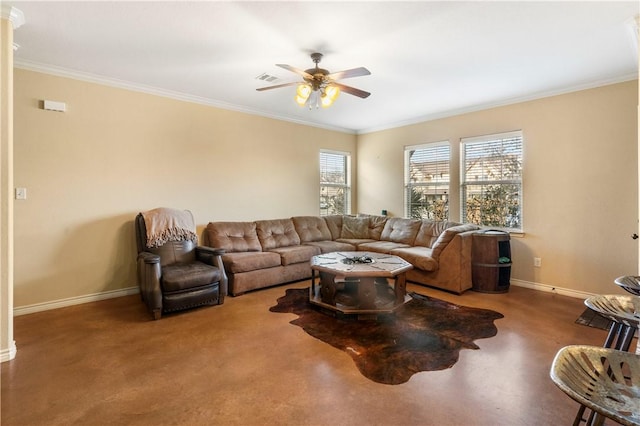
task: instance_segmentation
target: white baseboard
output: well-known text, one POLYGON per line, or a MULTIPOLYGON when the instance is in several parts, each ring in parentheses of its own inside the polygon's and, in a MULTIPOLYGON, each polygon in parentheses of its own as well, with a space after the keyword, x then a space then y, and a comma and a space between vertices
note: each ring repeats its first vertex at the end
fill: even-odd
POLYGON ((139 293, 139 287, 129 287, 122 289, 109 291, 74 297, 47 302, 40 303, 18 307, 13 310, 15 316, 17 316, 54 309, 81 304, 108 299, 130 295, 139 293))
POLYGON ((577 290, 569 289, 543 284, 537 283, 521 280, 511 279, 510 281, 511 285, 528 288, 540 291, 543 291, 570 297, 582 299, 587 299, 595 294, 577 290))
POLYGON ((1 363, 12 360, 16 357, 17 349, 15 342, 16 341, 12 341, 11 344, 10 348, 0 350, 0 363, 1 363))
MULTIPOLYGON (((70 306, 119 297, 140 293, 138 286, 121 289, 75 297, 13 308, 14 316, 18 316, 70 306)), ((544 284, 514 279, 510 280, 511 285, 533 289, 581 299, 586 299, 594 294, 576 290, 563 288, 544 284)), ((5 355, 0 351, 0 357, 5 355)))

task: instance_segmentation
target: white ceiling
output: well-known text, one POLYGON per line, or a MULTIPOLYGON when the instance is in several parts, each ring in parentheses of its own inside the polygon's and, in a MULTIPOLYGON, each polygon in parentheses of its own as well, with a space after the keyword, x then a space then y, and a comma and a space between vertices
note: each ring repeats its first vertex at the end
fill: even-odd
POLYGON ((172 96, 221 107, 350 132, 365 132, 542 96, 638 78, 638 45, 634 17, 640 13, 638 2, 490 2, 480 1, 346 2, 324 1, 259 2, 175 1, 171 2, 7 1, 24 13, 25 23, 15 31, 14 40, 20 47, 14 54, 17 67, 57 73, 172 96), (332 72, 363 66, 373 74, 341 81, 372 93, 366 100, 343 93, 330 109, 303 109, 293 102, 295 86, 257 93, 257 87, 300 80, 297 75, 274 65, 279 62, 303 69, 313 67, 309 54, 315 50, 325 54, 321 66, 332 72), (262 72, 279 78, 273 84, 255 80, 262 72))

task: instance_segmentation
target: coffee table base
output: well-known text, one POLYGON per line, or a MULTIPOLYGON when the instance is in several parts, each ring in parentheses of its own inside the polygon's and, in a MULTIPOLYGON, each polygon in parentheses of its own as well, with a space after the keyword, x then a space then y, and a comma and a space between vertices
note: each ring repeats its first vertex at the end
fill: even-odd
POLYGON ((406 285, 404 273, 398 275, 391 279, 394 283, 392 287, 386 277, 343 277, 325 272, 319 272, 319 286, 315 286, 316 271, 313 271, 312 284, 310 288, 310 303, 320 307, 325 312, 337 315, 356 316, 359 320, 377 319, 378 315, 391 314, 412 298, 406 294, 406 285))

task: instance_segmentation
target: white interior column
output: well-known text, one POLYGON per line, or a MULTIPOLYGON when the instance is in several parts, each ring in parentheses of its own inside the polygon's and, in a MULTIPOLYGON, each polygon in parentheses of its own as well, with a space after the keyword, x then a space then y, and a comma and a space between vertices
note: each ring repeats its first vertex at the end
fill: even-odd
POLYGON ((0 7, 0 195, 1 199, 0 216, 0 362, 12 360, 16 355, 16 347, 13 334, 13 263, 14 253, 13 228, 14 224, 13 209, 13 52, 14 48, 13 37, 13 31, 24 23, 24 15, 20 10, 2 3, 0 7))

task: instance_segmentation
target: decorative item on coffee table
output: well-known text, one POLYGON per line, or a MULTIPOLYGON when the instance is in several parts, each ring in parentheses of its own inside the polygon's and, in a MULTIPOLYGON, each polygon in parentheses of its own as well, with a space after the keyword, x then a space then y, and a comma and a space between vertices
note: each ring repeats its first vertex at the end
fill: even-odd
POLYGON ((376 318, 378 314, 386 314, 391 313, 407 301, 405 273, 414 266, 397 256, 378 253, 354 252, 334 252, 315 256, 311 259, 312 277, 312 284, 310 290, 310 302, 326 311, 336 314, 357 315, 359 319, 369 319, 376 318), (319 285, 316 286, 316 272, 319 276, 319 285), (388 279, 393 279, 393 286, 390 286, 388 279))

